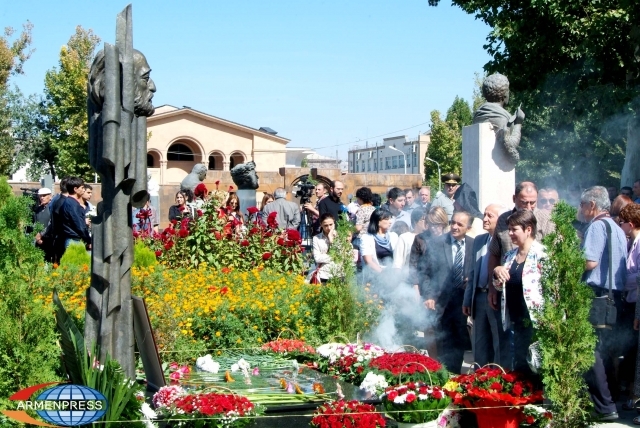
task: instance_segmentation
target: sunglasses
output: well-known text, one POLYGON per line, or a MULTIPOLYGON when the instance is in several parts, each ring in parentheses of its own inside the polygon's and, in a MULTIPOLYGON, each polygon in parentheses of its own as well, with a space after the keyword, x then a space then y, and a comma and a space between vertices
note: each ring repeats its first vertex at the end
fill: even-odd
POLYGON ((554 204, 558 201, 557 200, 552 198, 547 199, 543 198, 544 199, 539 199, 539 201, 541 204, 545 204, 548 203, 553 205, 554 204))

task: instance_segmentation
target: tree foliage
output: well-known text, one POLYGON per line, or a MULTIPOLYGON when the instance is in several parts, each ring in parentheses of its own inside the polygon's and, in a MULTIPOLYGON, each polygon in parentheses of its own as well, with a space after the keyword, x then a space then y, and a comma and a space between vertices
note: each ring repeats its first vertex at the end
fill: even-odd
MULTIPOLYGON (((487 73, 500 72, 509 78, 516 103, 520 103, 527 116, 523 129, 522 160, 516 171, 520 178, 538 179, 566 183, 566 176, 574 178, 576 186, 583 187, 594 183, 613 184, 618 182, 628 138, 627 125, 639 107, 633 103, 638 96, 640 29, 640 5, 634 0, 587 1, 579 0, 452 0, 454 4, 491 27, 484 47, 493 58, 483 67, 487 73)), ((430 0, 429 4, 436 5, 440 0, 430 0)))
MULTIPOLYGON (((456 96, 452 105, 448 110, 445 119, 443 120, 439 111, 435 110, 431 112, 431 133, 429 146, 427 152, 427 156, 440 164, 441 172, 446 173, 451 172, 461 174, 462 164, 462 128, 472 123, 472 116, 470 108, 467 102, 463 99, 456 96)), ((431 162, 425 159, 425 181, 433 187, 439 180, 437 167, 431 162)))
POLYGON ((68 41, 67 45, 61 48, 58 67, 50 70, 46 73, 43 108, 44 118, 41 124, 43 133, 43 150, 57 153, 55 161, 55 173, 59 176, 79 176, 89 180, 93 176, 88 157, 88 122, 86 110, 86 91, 88 74, 94 55, 94 50, 101 39, 90 30, 86 30, 77 25, 75 32, 68 41))
POLYGON ((537 332, 542 359, 542 370, 545 394, 553 402, 553 427, 578 428, 589 426, 588 419, 591 406, 583 374, 594 364, 594 355, 596 338, 588 318, 594 293, 582 280, 585 262, 577 234, 571 222, 576 218, 576 210, 564 202, 559 202, 552 213, 552 219, 556 226, 556 231, 545 237, 543 242, 547 250, 547 257, 543 262, 543 270, 541 282, 544 303, 541 309, 537 310, 538 327, 537 332))

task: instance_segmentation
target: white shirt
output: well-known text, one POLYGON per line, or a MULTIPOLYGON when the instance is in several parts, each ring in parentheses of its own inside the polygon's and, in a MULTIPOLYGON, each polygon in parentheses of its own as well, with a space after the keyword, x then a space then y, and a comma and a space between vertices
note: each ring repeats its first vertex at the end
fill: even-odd
MULTIPOLYGON (((362 257, 367 256, 372 256, 372 261, 379 265, 380 264, 377 258, 374 235, 368 233, 361 236, 360 251, 362 257)), ((389 232, 389 239, 391 246, 392 250, 394 250, 397 244, 398 240, 398 235, 393 232, 389 232)))
POLYGON ((398 237, 398 239, 395 249, 394 247, 393 263, 393 267, 398 269, 402 269, 407 266, 408 266, 411 248, 415 238, 415 234, 412 232, 406 232, 398 237))

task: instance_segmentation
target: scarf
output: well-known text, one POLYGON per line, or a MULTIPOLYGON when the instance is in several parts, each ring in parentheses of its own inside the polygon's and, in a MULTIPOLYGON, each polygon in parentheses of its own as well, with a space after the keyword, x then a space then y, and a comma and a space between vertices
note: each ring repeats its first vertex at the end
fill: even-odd
POLYGON ((375 242, 381 247, 386 249, 390 251, 393 251, 389 238, 389 234, 388 232, 384 235, 385 236, 381 238, 379 234, 375 234, 374 237, 375 242))

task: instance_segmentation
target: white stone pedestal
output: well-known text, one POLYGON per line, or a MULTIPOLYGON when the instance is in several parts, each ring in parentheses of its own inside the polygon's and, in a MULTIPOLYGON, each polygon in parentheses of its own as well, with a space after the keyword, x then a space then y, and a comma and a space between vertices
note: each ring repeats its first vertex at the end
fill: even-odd
POLYGON ((462 133, 463 138, 462 147, 462 181, 470 185, 477 192, 479 208, 483 213, 485 207, 492 203, 499 203, 508 208, 513 207, 513 196, 515 188, 515 165, 509 161, 503 147, 496 147, 496 141, 495 134, 490 123, 481 123, 464 127, 462 133))
POLYGON ((256 194, 256 190, 250 189, 240 189, 236 192, 240 202, 240 206, 242 214, 246 216, 247 214, 247 209, 250 207, 257 207, 256 194))

